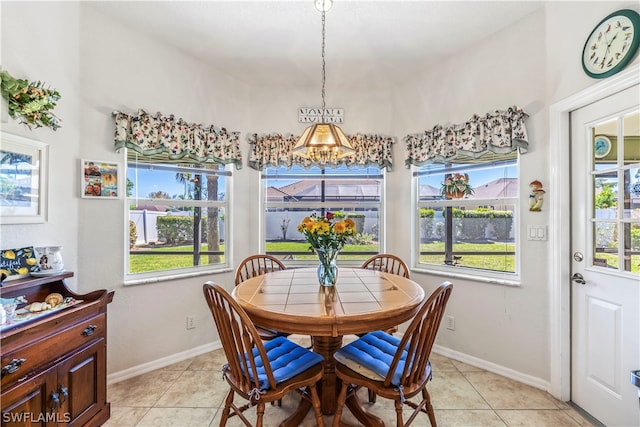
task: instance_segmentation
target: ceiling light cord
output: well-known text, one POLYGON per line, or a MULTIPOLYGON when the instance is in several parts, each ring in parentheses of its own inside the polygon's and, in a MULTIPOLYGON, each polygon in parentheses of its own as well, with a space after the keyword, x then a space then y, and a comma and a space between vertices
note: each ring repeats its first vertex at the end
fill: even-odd
POLYGON ((322 93, 321 91, 322 99, 321 122, 325 123, 325 90, 326 72, 325 49, 325 44, 326 32, 325 25, 326 27, 325 12, 323 8, 322 15, 322 93))

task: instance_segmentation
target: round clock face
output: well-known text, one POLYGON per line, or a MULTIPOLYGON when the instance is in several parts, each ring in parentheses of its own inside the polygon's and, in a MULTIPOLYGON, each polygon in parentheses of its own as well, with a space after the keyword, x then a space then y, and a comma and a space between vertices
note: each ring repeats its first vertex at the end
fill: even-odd
POLYGON ((596 158, 600 158, 604 157, 610 153, 611 147, 611 143, 610 139, 604 136, 596 136, 594 140, 594 155, 596 158))
POLYGON ((583 68, 586 74, 595 78, 602 78, 610 76, 623 69, 632 59, 640 43, 640 16, 635 10, 624 9, 613 13, 601 21, 588 37, 583 50, 582 59, 583 68))

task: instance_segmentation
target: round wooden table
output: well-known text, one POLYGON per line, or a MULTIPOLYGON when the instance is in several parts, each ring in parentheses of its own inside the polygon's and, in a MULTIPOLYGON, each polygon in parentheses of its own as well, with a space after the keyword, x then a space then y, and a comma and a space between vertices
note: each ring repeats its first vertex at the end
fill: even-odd
MULTIPOLYGON (((349 334, 364 333, 378 329, 385 330, 412 318, 425 297, 424 291, 417 283, 397 275, 359 268, 339 268, 337 282, 334 287, 319 286, 315 268, 301 268, 273 272, 247 280, 234 288, 232 294, 249 315, 254 323, 264 327, 295 334, 309 335, 313 336, 313 350, 324 356, 324 376, 319 388, 322 410, 325 415, 331 415, 335 412, 339 388, 333 355, 342 345, 343 336, 349 334)), ((347 405, 353 414, 366 426, 384 425, 381 420, 365 411, 355 397, 347 400, 347 405)), ((298 425, 305 416, 310 406, 303 398, 300 407, 283 425, 298 425)))

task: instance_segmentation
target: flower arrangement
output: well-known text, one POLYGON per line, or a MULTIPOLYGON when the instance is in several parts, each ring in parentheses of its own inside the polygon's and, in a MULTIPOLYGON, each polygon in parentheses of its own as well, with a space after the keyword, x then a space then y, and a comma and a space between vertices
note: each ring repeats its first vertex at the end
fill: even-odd
POLYGON ((447 176, 442 184, 441 189, 441 193, 444 197, 449 198, 461 198, 467 195, 472 195, 474 191, 473 187, 469 183, 469 178, 468 174, 455 173, 455 174, 447 176))
POLYGON ((60 127, 60 120, 50 111, 56 106, 56 102, 60 99, 60 95, 57 90, 44 87, 44 83, 39 81, 35 82, 29 82, 28 80, 16 79, 10 75, 7 71, 0 71, 0 93, 8 102, 8 112, 11 117, 19 120, 30 128, 35 127, 49 127, 55 131, 60 127))
POLYGON ((329 249, 340 250, 350 236, 355 235, 356 231, 355 222, 349 218, 335 222, 336 217, 333 213, 329 212, 324 216, 316 216, 315 214, 304 218, 298 226, 298 231, 303 234, 312 249, 329 249))
POLYGON ((318 256, 319 262, 317 273, 320 284, 324 286, 334 286, 337 278, 337 269, 336 260, 339 252, 346 242, 349 237, 356 234, 356 228, 355 223, 350 217, 339 221, 333 213, 329 212, 324 216, 320 216, 314 215, 304 218, 298 226, 298 231, 303 234, 310 245, 310 249, 314 250, 318 256))

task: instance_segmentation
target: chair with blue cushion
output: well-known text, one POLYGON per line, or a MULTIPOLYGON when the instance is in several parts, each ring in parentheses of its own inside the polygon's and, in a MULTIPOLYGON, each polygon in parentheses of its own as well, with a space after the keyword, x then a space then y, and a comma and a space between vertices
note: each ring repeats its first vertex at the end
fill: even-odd
POLYGON ((342 384, 333 423, 333 427, 338 427, 346 399, 362 387, 366 387, 378 396, 395 401, 397 426, 409 426, 420 412, 426 413, 433 427, 437 426, 434 412, 427 386, 432 376, 431 366, 429 358, 452 288, 452 284, 444 281, 421 306, 401 339, 382 331, 371 332, 342 348, 333 355, 336 361, 336 373, 342 384), (404 424, 402 410, 405 403, 415 410, 404 424), (420 394, 422 400, 418 403, 409 400, 420 394))
MULTIPOLYGON (((393 254, 381 253, 382 254, 377 254, 369 258, 362 264, 361 268, 380 271, 401 276, 402 277, 409 279, 410 277, 409 269, 405 262, 399 257, 393 254)), ((374 391, 369 390, 368 394, 370 403, 375 403, 376 399, 374 391)), ((390 334, 396 333, 398 330, 398 326, 396 325, 385 330, 390 334)), ((365 334, 356 334, 361 337, 365 334)))
POLYGON ((290 391, 305 389, 300 393, 303 398, 309 400, 314 409, 317 425, 323 427, 323 420, 316 385, 323 377, 323 357, 281 336, 268 341, 263 341, 244 309, 219 285, 212 282, 206 282, 203 286, 203 291, 214 320, 227 361, 223 368, 223 376, 230 386, 226 399, 221 419, 220 426, 224 426, 229 418, 237 415, 247 426, 251 425, 243 413, 253 406, 257 406, 257 417, 256 426, 262 426, 266 403, 279 400, 290 391), (237 407, 233 401, 236 393, 249 402, 245 405, 237 407))

